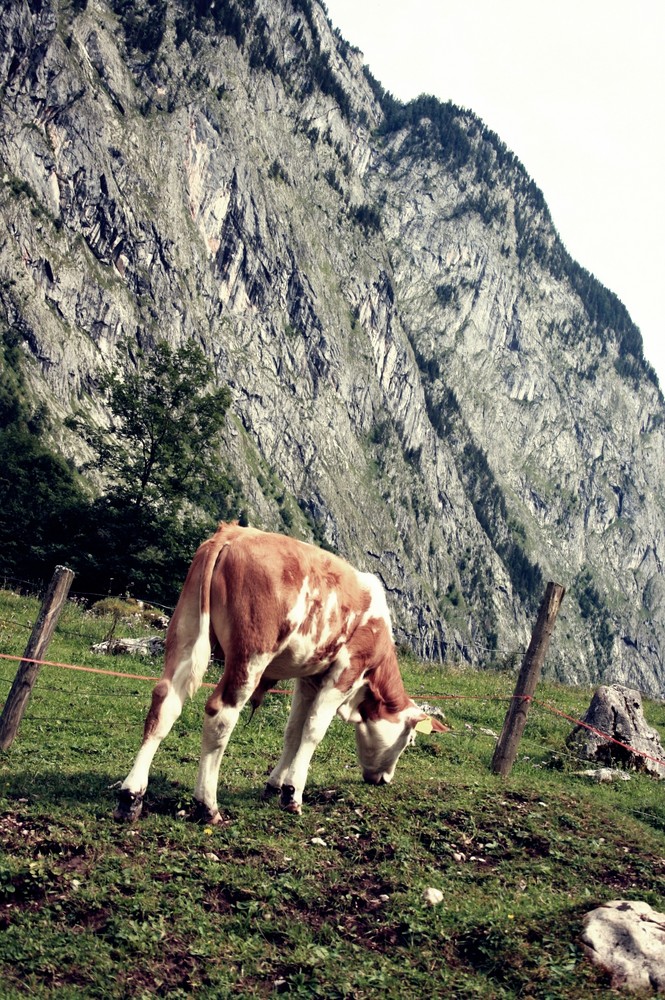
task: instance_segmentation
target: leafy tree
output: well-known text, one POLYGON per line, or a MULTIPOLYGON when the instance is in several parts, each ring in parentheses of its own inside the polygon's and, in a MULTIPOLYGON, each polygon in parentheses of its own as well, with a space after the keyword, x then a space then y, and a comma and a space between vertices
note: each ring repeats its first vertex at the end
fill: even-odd
POLYGON ((366 233, 381 231, 381 217, 380 212, 375 206, 367 204, 361 204, 353 209, 351 214, 354 221, 364 229, 366 233))
POLYGON ((193 550, 219 519, 236 515, 241 492, 238 482, 220 466, 219 441, 230 399, 229 389, 214 387, 212 366, 193 342, 174 350, 165 342, 159 342, 151 354, 140 353, 133 362, 129 346, 126 370, 107 373, 98 386, 106 397, 111 416, 110 428, 99 431, 78 417, 69 422, 85 433, 97 456, 93 466, 102 471, 110 485, 105 494, 93 503, 81 540, 80 572, 91 588, 140 591, 169 602, 177 595, 193 550))
POLYGON ((585 621, 594 646, 597 663, 601 676, 605 667, 610 663, 615 635, 608 608, 595 584, 588 568, 584 567, 573 583, 573 591, 578 601, 581 617, 585 621))
POLYGON ((113 483, 108 493, 129 506, 179 513, 186 500, 213 511, 211 495, 220 480, 216 450, 230 400, 228 387, 213 388, 213 368, 199 347, 192 342, 173 351, 166 342, 159 342, 150 356, 140 353, 133 369, 128 368, 121 374, 115 371, 104 374, 98 387, 106 396, 113 419, 108 431, 98 432, 92 439, 98 452, 98 465, 113 483))

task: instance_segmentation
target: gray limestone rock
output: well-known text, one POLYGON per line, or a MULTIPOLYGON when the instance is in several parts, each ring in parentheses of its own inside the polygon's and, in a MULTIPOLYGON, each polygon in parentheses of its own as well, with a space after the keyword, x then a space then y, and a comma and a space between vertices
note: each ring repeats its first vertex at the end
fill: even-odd
POLYGON ((165 639, 161 637, 148 637, 146 638, 119 638, 107 640, 92 646, 92 651, 99 654, 110 655, 129 655, 164 656, 165 639))
POLYGON ((636 992, 665 993, 665 914, 656 911, 643 901, 610 901, 585 915, 582 940, 587 957, 596 964, 601 966, 611 974, 611 984, 613 989, 636 992))
POLYGON ((644 716, 640 692, 616 684, 598 688, 582 721, 586 726, 576 726, 567 739, 567 744, 574 753, 587 759, 609 765, 616 764, 651 774, 659 778, 665 778, 665 752, 658 732, 649 726, 644 716))

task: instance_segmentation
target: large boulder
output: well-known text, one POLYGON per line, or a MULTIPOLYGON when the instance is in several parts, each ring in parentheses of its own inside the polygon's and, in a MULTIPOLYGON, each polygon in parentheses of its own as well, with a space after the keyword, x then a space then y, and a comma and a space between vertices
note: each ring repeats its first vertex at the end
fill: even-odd
POLYGON ((644 902, 615 900, 607 903, 593 910, 585 916, 582 940, 587 957, 610 973, 612 988, 634 991, 665 992, 665 914, 657 912, 644 902))
POLYGON ((567 739, 567 744, 574 753, 586 759, 609 766, 618 765, 646 772, 660 778, 665 778, 665 753, 659 733, 648 726, 643 712, 641 695, 638 691, 617 684, 609 686, 601 686, 596 691, 581 725, 576 726, 567 739))

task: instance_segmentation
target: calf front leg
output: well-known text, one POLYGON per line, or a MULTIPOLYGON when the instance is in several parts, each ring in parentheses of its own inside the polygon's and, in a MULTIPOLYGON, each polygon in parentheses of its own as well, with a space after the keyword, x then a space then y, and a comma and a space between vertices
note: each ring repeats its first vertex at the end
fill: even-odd
POLYGON ((263 793, 263 799, 269 799, 281 793, 285 777, 288 773, 301 742, 304 725, 319 688, 315 682, 309 679, 296 679, 293 692, 290 713, 285 730, 282 754, 278 762, 270 774, 263 793))
MULTIPOLYGON (((340 691, 330 686, 325 686, 317 692, 307 710, 303 711, 303 715, 299 741, 293 753, 293 744, 289 749, 289 759, 284 770, 280 772, 281 788, 280 806, 290 812, 300 814, 302 810, 302 798, 313 753, 325 735, 339 707, 346 698, 340 691)), ((270 783, 274 779, 271 774, 270 783)))

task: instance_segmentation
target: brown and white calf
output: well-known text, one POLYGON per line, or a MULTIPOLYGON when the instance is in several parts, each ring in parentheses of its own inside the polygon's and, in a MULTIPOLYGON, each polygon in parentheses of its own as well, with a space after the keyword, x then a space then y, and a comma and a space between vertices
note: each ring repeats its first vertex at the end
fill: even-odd
POLYGON ((295 677, 295 687, 281 757, 268 778, 265 795, 281 793, 281 806, 299 814, 311 757, 336 714, 356 725, 357 749, 365 781, 376 784, 391 782, 400 753, 415 739, 415 727, 446 732, 446 727, 420 710, 406 694, 398 667, 384 591, 376 576, 360 572, 332 554, 289 537, 224 523, 196 552, 167 633, 164 671, 153 691, 151 707, 146 718, 142 745, 120 792, 115 818, 132 820, 139 815, 154 754, 180 714, 186 696, 194 696, 208 665, 213 642, 222 647, 225 663, 222 677, 205 705, 201 755, 195 791, 198 817, 218 823, 217 786, 221 759, 242 708, 250 700, 256 706, 273 682, 295 677))

